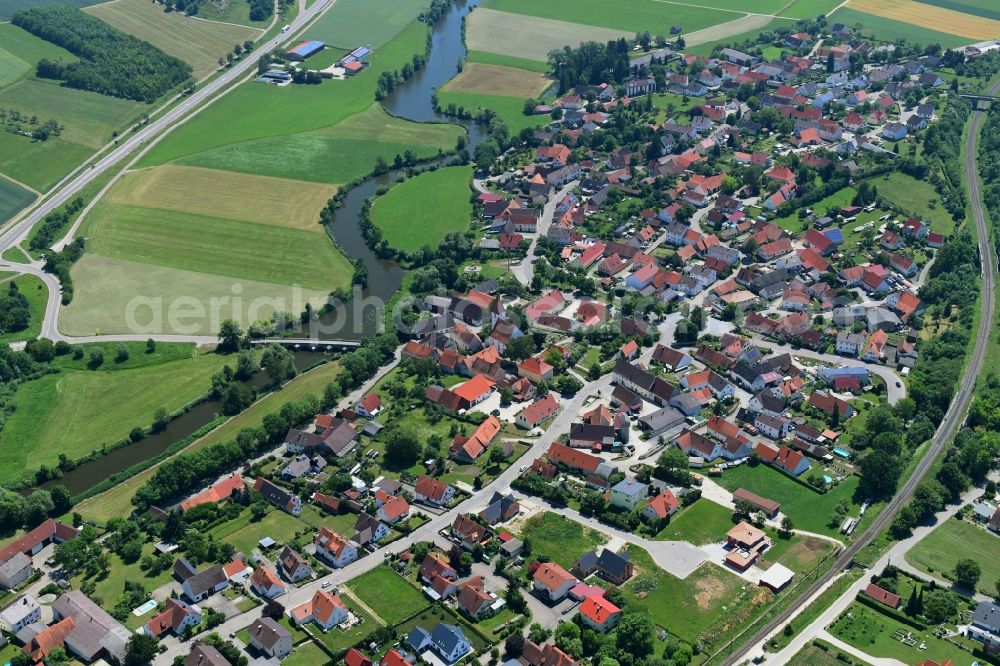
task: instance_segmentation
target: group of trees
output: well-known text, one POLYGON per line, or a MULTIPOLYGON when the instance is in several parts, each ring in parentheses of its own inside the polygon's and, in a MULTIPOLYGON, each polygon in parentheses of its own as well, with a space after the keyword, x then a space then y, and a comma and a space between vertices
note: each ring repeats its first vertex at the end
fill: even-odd
POLYGON ((41 224, 37 226, 34 234, 29 241, 30 249, 38 251, 44 250, 54 243, 58 234, 62 232, 74 217, 85 206, 82 197, 77 196, 59 210, 46 216, 41 224))
POLYGON ((181 60, 144 41, 111 26, 103 21, 76 8, 65 5, 33 7, 19 11, 11 18, 14 24, 41 38, 64 48, 79 58, 78 62, 66 63, 43 58, 37 65, 38 77, 63 80, 70 87, 133 100, 151 102, 191 77, 191 67, 181 60))
POLYGON ((567 46, 560 50, 554 50, 548 54, 549 67, 554 79, 558 82, 560 93, 565 93, 580 84, 595 85, 608 82, 623 83, 630 73, 630 59, 631 45, 626 39, 620 38, 603 44, 591 41, 582 43, 576 48, 567 46))
POLYGON ((56 486, 51 490, 38 489, 26 496, 9 490, 0 490, 0 532, 7 533, 19 528, 32 529, 49 517, 62 515, 72 508, 72 500, 67 490, 62 486, 56 486))
POLYGON ((49 119, 42 122, 37 115, 26 115, 15 109, 8 109, 0 107, 0 125, 5 126, 7 130, 15 133, 29 135, 36 141, 45 141, 52 136, 59 136, 64 128, 56 119, 49 119))
POLYGON ((941 117, 926 130, 923 146, 923 158, 936 166, 938 170, 932 171, 930 180, 942 195, 942 204, 957 222, 964 219, 967 200, 962 173, 962 165, 959 158, 965 124, 972 111, 970 103, 957 95, 951 95, 941 117))
POLYGON ((62 292, 61 301, 63 305, 68 305, 72 300, 74 293, 74 288, 70 270, 75 262, 83 255, 85 244, 84 237, 79 237, 64 247, 63 251, 46 250, 43 255, 45 262, 43 270, 56 276, 60 283, 62 292))
POLYGON ((6 293, 0 296, 0 331, 7 333, 25 330, 29 326, 31 319, 28 300, 19 290, 15 280, 9 283, 6 293))

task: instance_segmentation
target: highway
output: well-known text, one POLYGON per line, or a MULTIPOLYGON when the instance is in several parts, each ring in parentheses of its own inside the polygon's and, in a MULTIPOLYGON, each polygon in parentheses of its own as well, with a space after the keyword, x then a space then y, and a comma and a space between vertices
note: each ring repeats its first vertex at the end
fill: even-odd
MULTIPOLYGON (((291 40, 300 30, 333 6, 336 0, 319 0, 306 9, 300 2, 300 13, 289 24, 290 28, 268 42, 260 44, 250 55, 240 60, 219 77, 206 83, 201 87, 123 141, 115 148, 71 179, 57 191, 49 195, 35 208, 0 233, 0 254, 25 239, 33 227, 46 216, 80 193, 83 189, 106 173, 118 167, 123 159, 139 149, 146 148, 177 126, 193 117, 215 96, 256 68, 258 57, 291 40)), ((76 342, 128 340, 151 337, 122 335, 113 336, 69 337, 61 335, 58 331, 57 321, 61 295, 58 280, 52 275, 42 271, 40 262, 25 264, 0 260, 0 267, 38 276, 47 284, 49 294, 41 336, 56 340, 64 339, 76 342)), ((163 341, 217 342, 214 337, 190 336, 152 335, 155 339, 163 341)))
MULTIPOLYGON (((799 595, 798 599, 776 615, 722 663, 726 666, 735 664, 748 657, 749 653, 776 631, 780 630, 801 608, 806 600, 811 598, 837 574, 850 566, 857 553, 888 527, 901 508, 907 504, 917 486, 923 479, 941 453, 964 422, 989 345, 995 314, 995 291, 997 263, 983 207, 976 164, 976 146, 984 114, 975 110, 966 140, 965 171, 981 257, 982 287, 978 329, 975 333, 973 350, 960 384, 942 421, 939 425, 929 447, 911 476, 907 479, 889 504, 872 523, 838 558, 833 567, 799 595)), ((989 94, 995 96, 1000 89, 1000 80, 991 87, 989 94)))

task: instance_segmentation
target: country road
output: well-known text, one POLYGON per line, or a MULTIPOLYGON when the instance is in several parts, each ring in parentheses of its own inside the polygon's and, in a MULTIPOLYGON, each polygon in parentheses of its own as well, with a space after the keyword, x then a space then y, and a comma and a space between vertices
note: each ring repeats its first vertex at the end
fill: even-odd
MULTIPOLYGON (((913 473, 904 483, 890 503, 864 532, 838 558, 833 567, 798 597, 797 601, 778 613, 738 649, 722 662, 725 666, 734 665, 748 657, 750 650, 782 627, 799 608, 835 576, 851 564, 856 554, 887 528, 901 508, 907 504, 916 488, 962 424, 974 395, 978 377, 983 365, 990 342, 995 313, 995 289, 997 265, 990 232, 983 208, 976 163, 978 138, 985 112, 975 110, 966 139, 965 168, 980 254, 983 283, 981 293, 980 314, 971 357, 955 394, 925 453, 918 463, 913 473)), ((1000 80, 991 87, 988 95, 996 95, 1000 90, 1000 80)))
MULTIPOLYGON (((289 30, 280 33, 273 39, 258 46, 251 57, 242 58, 230 69, 169 109, 160 117, 152 121, 86 169, 80 172, 26 215, 0 233, 0 255, 23 240, 38 222, 77 195, 87 186, 106 173, 119 167, 120 162, 135 151, 146 148, 175 127, 197 114, 216 94, 228 92, 227 87, 256 68, 259 55, 274 49, 291 40, 300 30, 333 6, 337 0, 317 0, 316 4, 302 10, 290 24, 289 30)), ((57 319, 60 302, 60 288, 57 278, 41 271, 41 263, 24 264, 8 261, 0 261, 0 268, 37 275, 47 284, 49 295, 41 336, 56 340, 66 340, 75 342, 102 341, 124 341, 150 337, 165 342, 176 341, 204 343, 217 341, 203 336, 156 335, 150 336, 117 335, 113 336, 71 337, 61 335, 58 331, 57 319)))

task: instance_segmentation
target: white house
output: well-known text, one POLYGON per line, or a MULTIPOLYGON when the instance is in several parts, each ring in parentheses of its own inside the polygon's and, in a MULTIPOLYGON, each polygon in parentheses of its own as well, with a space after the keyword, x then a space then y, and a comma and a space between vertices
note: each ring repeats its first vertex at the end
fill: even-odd
POLYGON ((41 608, 33 596, 26 594, 5 608, 0 613, 0 628, 5 632, 13 634, 19 631, 26 626, 41 620, 41 608))
POLYGON ((638 481, 629 479, 625 479, 611 488, 611 501, 612 505, 629 510, 633 509, 646 497, 647 491, 647 485, 638 481))
POLYGON ((314 538, 315 552, 316 556, 334 568, 341 568, 358 559, 358 544, 348 540, 326 527, 322 527, 314 538))

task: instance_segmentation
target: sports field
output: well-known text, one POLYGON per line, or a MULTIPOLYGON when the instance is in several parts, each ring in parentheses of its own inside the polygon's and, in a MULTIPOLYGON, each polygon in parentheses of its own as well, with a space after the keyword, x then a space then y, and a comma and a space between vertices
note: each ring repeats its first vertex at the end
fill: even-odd
POLYGON ((994 39, 1000 36, 1000 20, 991 19, 981 16, 974 16, 962 12, 910 0, 850 0, 848 7, 853 10, 897 21, 970 39, 974 41, 981 40, 994 39))
POLYGON ((945 573, 951 573, 961 558, 972 558, 981 566, 982 573, 976 589, 983 594, 992 595, 996 593, 995 581, 1000 580, 1000 563, 996 556, 1000 549, 1000 537, 983 528, 964 521, 950 519, 934 529, 929 535, 916 544, 905 556, 907 562, 921 570, 942 579, 945 573))
POLYGON ((382 71, 396 71, 416 53, 423 53, 427 33, 425 24, 413 23, 395 39, 372 55, 371 66, 361 75, 342 81, 329 81, 319 85, 304 85, 281 87, 251 83, 241 85, 170 134, 143 158, 138 166, 148 166, 174 160, 232 144, 270 137, 283 137, 330 127, 350 116, 368 110, 374 101, 377 79, 382 71))
POLYGON ((115 343, 103 345, 106 361, 98 370, 85 369, 86 358, 75 362, 68 357, 61 357, 56 363, 64 368, 60 374, 48 375, 20 386, 15 396, 16 411, 8 417, 0 434, 0 482, 9 482, 42 464, 53 465, 61 452, 76 459, 128 435, 133 426, 149 426, 156 410, 161 406, 172 412, 210 389, 210 376, 230 358, 210 353, 196 353, 193 345, 158 344, 154 354, 145 354, 145 343, 129 343, 130 359, 120 365, 115 363, 115 343))
POLYGON ((850 26, 860 25, 863 35, 872 36, 877 40, 888 42, 897 42, 902 38, 910 42, 923 45, 937 43, 946 48, 952 48, 967 44, 975 40, 944 32, 934 27, 923 27, 919 25, 859 11, 849 5, 839 9, 830 16, 831 21, 840 22, 850 26))
POLYGON ((311 183, 175 165, 164 165, 159 167, 129 172, 118 181, 105 199, 109 203, 199 214, 324 233, 318 221, 318 212, 336 192, 336 187, 311 183))
MULTIPOLYGON (((546 61, 548 52, 568 45, 575 46, 586 41, 605 42, 621 38, 634 39, 634 30, 587 25, 496 10, 479 6, 466 19, 466 40, 469 49, 496 53, 541 61, 546 61), (503 35, 504 39, 497 39, 497 35, 503 35)), ((538 4, 542 8, 548 5, 538 4)))
POLYGON ((551 81, 541 74, 518 68, 490 64, 470 63, 465 65, 462 71, 444 85, 441 90, 449 91, 529 98, 537 97, 551 85, 551 81))
POLYGON ((757 13, 773 13, 786 4, 788 0, 759 0, 749 3, 738 0, 707 0, 696 2, 645 0, 617 0, 613 3, 602 0, 549 0, 542 2, 531 0, 488 0, 484 4, 488 9, 587 25, 619 29, 633 32, 648 31, 655 35, 669 35, 671 26, 679 24, 686 34, 708 26, 738 18, 747 13, 749 4, 757 13))
POLYGON ((190 64, 194 70, 195 78, 200 79, 218 69, 218 59, 231 51, 233 45, 257 37, 262 31, 254 28, 203 20, 186 16, 180 12, 165 13, 162 5, 143 0, 112 0, 114 1, 91 7, 85 11, 126 32, 147 41, 190 64))
POLYGON ((29 191, 0 176, 0 223, 5 222, 10 219, 21 210, 34 201, 35 195, 29 191))
POLYGON ((387 43, 418 17, 428 4, 425 0, 338 0, 333 8, 320 18, 305 34, 305 39, 318 39, 330 45, 350 50, 368 43, 376 49, 387 43))
POLYGON ((443 168, 422 174, 397 185, 376 200, 371 209, 372 220, 379 226, 386 241, 393 247, 407 251, 414 251, 426 246, 434 248, 447 233, 465 231, 468 227, 472 211, 470 181, 472 174, 472 167, 459 166, 443 168))
POLYGON ((350 116, 332 127, 310 132, 237 143, 183 158, 177 163, 325 183, 345 183, 371 172, 379 156, 391 163, 395 155, 411 150, 420 158, 432 157, 440 150, 451 150, 464 131, 456 125, 411 122, 389 116, 377 103, 363 112, 350 116))
POLYGON ((27 298, 30 317, 29 326, 23 331, 0 334, 0 343, 31 340, 39 336, 48 296, 48 290, 41 278, 34 275, 8 272, 0 272, 0 290, 7 290, 11 281, 15 283, 20 293, 27 298))

